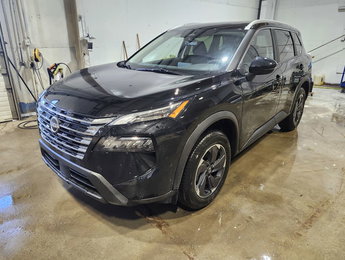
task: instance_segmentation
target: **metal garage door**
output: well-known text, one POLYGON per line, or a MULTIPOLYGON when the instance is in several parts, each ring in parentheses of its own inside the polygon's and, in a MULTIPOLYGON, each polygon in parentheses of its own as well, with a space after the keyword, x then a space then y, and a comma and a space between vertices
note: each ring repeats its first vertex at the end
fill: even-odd
POLYGON ((11 120, 12 120, 12 117, 9 103, 7 93, 5 86, 4 80, 2 75, 0 73, 0 122, 11 120))

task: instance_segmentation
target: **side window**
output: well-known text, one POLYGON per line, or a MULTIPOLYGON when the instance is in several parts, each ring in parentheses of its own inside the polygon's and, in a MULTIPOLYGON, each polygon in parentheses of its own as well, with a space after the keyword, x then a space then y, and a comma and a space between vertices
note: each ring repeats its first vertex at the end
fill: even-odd
POLYGON ((297 34, 296 33, 292 33, 293 38, 295 46, 296 54, 296 55, 300 55, 302 54, 303 48, 300 40, 297 34))
POLYGON ((245 74, 249 72, 249 67, 251 63, 256 57, 260 56, 266 58, 274 59, 274 54, 272 37, 271 32, 269 29, 265 29, 258 32, 254 37, 251 42, 247 52, 244 57, 242 61, 239 70, 240 68, 241 73, 245 74))
POLYGON ((288 60, 294 57, 294 52, 293 43, 290 32, 289 31, 281 30, 275 30, 276 39, 277 43, 278 51, 280 59, 280 62, 283 62, 288 60))

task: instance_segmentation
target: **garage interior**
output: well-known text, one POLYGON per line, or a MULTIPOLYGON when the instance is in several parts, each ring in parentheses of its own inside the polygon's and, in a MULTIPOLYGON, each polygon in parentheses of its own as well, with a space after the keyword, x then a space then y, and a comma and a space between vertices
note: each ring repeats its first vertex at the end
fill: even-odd
MULTIPOLYGON (((343 78, 345 62, 345 0, 178 0, 169 2, 156 0, 106 0, 102 1, 82 0, 1 0, 0 5, 0 161, 2 165, 0 172, 0 259, 96 259, 248 259, 345 259, 345 184, 345 83, 343 78), (113 206, 94 201, 62 182, 42 161, 38 143, 39 135, 36 123, 35 100, 51 84, 47 70, 57 63, 65 77, 82 68, 126 59, 159 34, 178 25, 197 22, 250 21, 258 18, 281 21, 300 30, 305 48, 313 57, 313 92, 306 101, 304 114, 298 129, 291 132, 281 132, 278 126, 236 157, 231 164, 229 174, 219 195, 211 205, 199 211, 188 211, 174 205, 154 204, 130 207, 113 206), (34 60, 34 49, 39 49, 38 61, 34 60)), ((51 81, 60 75, 54 74, 51 81)))

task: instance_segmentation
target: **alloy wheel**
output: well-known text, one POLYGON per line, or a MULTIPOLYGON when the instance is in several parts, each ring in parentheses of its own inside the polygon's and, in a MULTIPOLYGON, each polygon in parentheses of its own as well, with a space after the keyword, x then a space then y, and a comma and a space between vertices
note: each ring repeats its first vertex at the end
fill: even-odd
POLYGON ((198 196, 202 198, 206 198, 210 196, 216 190, 220 183, 222 179, 225 169, 227 161, 227 156, 225 148, 220 144, 214 144, 213 146, 209 147, 200 159, 196 172, 195 179, 195 190, 198 196))
POLYGON ((305 98, 303 93, 301 93, 298 98, 295 105, 293 117, 294 124, 297 125, 301 119, 303 113, 304 103, 305 98))

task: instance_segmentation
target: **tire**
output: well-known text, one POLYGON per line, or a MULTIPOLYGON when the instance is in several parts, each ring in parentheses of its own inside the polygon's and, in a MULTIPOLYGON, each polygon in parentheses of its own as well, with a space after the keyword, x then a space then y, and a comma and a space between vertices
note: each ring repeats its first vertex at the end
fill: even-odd
POLYGON ((295 103, 294 101, 293 109, 290 115, 278 124, 283 132, 286 132, 294 130, 298 125, 299 124, 303 114, 304 106, 306 98, 306 93, 304 89, 300 88, 296 96, 295 103))
POLYGON ((228 139, 225 134, 219 131, 211 131, 213 132, 208 132, 199 139, 199 141, 192 151, 188 159, 181 182, 179 196, 179 202, 183 208, 190 210, 198 210, 210 204, 218 194, 226 178, 229 169, 231 158, 231 147, 228 139))

